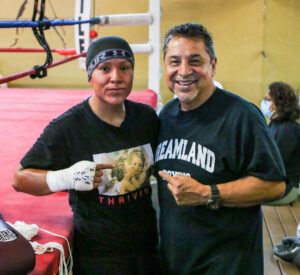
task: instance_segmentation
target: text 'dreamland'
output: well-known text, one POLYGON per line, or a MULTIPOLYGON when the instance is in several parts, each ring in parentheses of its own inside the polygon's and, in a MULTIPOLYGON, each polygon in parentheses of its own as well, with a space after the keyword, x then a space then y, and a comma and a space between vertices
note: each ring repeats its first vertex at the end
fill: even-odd
POLYGON ((192 163, 197 166, 200 167, 210 173, 213 173, 215 168, 215 153, 204 146, 195 142, 192 142, 186 139, 172 139, 161 142, 157 148, 155 156, 155 162, 168 159, 176 159, 181 160, 192 163))

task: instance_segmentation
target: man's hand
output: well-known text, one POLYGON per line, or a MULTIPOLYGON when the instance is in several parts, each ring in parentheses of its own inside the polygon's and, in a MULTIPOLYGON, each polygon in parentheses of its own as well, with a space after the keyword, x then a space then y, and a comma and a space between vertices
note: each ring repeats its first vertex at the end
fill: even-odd
POLYGON ((163 171, 159 171, 159 175, 168 182, 167 186, 173 195, 175 199, 177 204, 181 206, 189 206, 204 205, 211 196, 211 191, 210 186, 202 184, 190 177, 178 174, 173 177, 163 171))

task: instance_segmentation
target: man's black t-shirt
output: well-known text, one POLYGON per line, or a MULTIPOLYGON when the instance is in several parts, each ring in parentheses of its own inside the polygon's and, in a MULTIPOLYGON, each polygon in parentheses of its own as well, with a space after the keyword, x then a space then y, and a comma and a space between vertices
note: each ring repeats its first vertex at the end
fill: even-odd
MULTIPOLYGON (((258 109, 253 105, 235 95, 223 90, 217 89, 213 95, 201 106, 191 111, 181 111, 179 99, 175 99, 168 103, 160 113, 161 127, 155 158, 155 166, 157 171, 162 170, 173 176, 177 174, 181 174, 189 176, 206 185, 226 183, 243 177, 252 176, 269 181, 282 181, 285 176, 285 170, 277 147, 271 135, 264 118, 258 109)), ((160 208, 160 226, 162 257, 162 262, 166 269, 166 274, 190 275, 195 274, 250 274, 263 274, 262 233, 262 222, 260 206, 237 208, 222 207, 217 210, 211 210, 204 206, 183 207, 177 205, 164 180, 158 177, 158 183, 160 208)))

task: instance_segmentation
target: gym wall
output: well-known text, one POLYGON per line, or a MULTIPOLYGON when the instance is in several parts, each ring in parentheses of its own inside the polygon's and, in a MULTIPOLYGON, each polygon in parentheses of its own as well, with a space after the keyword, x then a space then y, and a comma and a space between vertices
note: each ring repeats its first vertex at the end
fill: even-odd
MULTIPOLYGON (((181 0, 161 0, 161 40, 169 28, 174 25, 191 21, 204 24, 213 35, 216 52, 218 59, 216 79, 227 89, 258 105, 264 95, 270 82, 277 81, 284 81, 290 83, 296 90, 300 90, 300 80, 298 71, 300 67, 299 51, 300 47, 300 1, 292 0, 181 0)), ((46 78, 33 80, 28 77, 9 83, 8 87, 55 88, 87 89, 90 87, 87 81, 86 72, 79 69, 77 60, 69 63, 50 69, 46 78)), ((35 65, 43 65, 46 55, 42 53, 0 53, 0 73, 4 76, 28 70, 35 65)), ((148 12, 148 0, 133 0, 123 1, 119 0, 101 1, 93 0, 94 16, 124 13, 141 13, 148 12)), ((0 29, 1 38, 0 47, 42 48, 37 42, 30 28, 24 29, 0 29)), ((105 27, 93 26, 100 36, 109 35, 118 35, 123 37, 131 43, 145 43, 148 39, 148 26, 117 26, 105 27)), ((18 0, 11 1, 3 0, 0 4, 0 20, 16 20, 21 7, 25 3, 23 11, 18 19, 23 20, 31 20, 34 1, 18 0)), ((51 48, 75 48, 74 26, 55 27, 45 31, 46 39, 51 48)), ((53 19, 74 18, 74 0, 46 0, 45 18, 53 19)), ((136 54, 136 61, 134 91, 142 90, 147 88, 147 70, 148 56, 144 54, 136 54)), ((161 85, 161 93, 164 103, 173 97, 166 87, 164 79, 163 66, 162 70, 161 85)), ((54 61, 64 58, 54 53, 54 61)))

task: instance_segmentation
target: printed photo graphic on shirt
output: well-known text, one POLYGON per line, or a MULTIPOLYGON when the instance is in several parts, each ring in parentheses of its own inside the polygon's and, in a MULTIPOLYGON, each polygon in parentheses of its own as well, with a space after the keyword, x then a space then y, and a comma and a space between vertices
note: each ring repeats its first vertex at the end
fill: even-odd
POLYGON ((102 183, 98 188, 99 194, 113 196, 125 194, 136 190, 144 186, 149 183, 149 178, 151 175, 153 167, 153 153, 150 144, 108 153, 104 153, 93 155, 94 161, 97 163, 112 163, 116 165, 113 169, 109 169, 103 170, 102 183))

